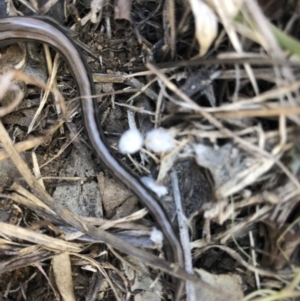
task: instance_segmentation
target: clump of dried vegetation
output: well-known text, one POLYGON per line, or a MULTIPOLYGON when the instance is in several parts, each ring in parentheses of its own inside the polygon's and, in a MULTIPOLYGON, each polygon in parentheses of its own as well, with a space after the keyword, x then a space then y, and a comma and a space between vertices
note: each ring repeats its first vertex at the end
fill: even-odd
MULTIPOLYGON (((0 107, 0 159, 4 161, 10 158, 22 176, 16 181, 7 170, 6 175, 14 184, 0 187, 0 298, 14 300, 104 300, 113 298, 117 300, 173 298, 170 293, 174 286, 163 272, 189 281, 186 286, 185 300, 224 300, 224 290, 232 300, 272 301, 299 298, 300 190, 299 116, 300 110, 299 86, 300 46, 299 40, 300 1, 246 0, 230 0, 150 1, 134 2, 118 0, 113 9, 111 3, 95 1, 87 8, 78 3, 68 10, 68 16, 81 17, 81 24, 77 22, 78 39, 87 44, 84 49, 92 68, 95 83, 100 82, 99 102, 103 112, 102 119, 106 134, 121 133, 129 124, 145 133, 152 128, 165 128, 174 144, 170 151, 161 153, 142 148, 139 155, 126 157, 130 165, 139 175, 150 173, 151 163, 155 162, 156 185, 168 186, 169 196, 175 196, 181 241, 185 252, 186 270, 174 271, 166 261, 156 255, 163 250, 149 239, 152 224, 144 209, 137 212, 125 210, 110 220, 108 215, 83 217, 66 209, 59 200, 52 197, 53 186, 64 183, 91 181, 97 178, 100 189, 111 187, 112 193, 105 196, 101 191, 102 204, 106 212, 119 210, 108 206, 117 188, 115 183, 106 184, 104 174, 89 176, 58 176, 59 163, 46 171, 45 166, 58 159, 62 166, 69 155, 63 155, 71 143, 82 150, 77 129, 81 127, 78 105, 74 99, 76 94, 66 78, 57 76, 55 72, 67 73, 65 65, 58 67, 59 59, 55 56, 53 70, 49 74, 48 87, 19 71, 11 71, 1 76, 2 98, 7 90, 14 91, 15 98, 11 105, 0 107), (44 98, 25 123, 10 123, 8 117, 20 112, 23 94, 11 78, 41 87, 44 98), (118 110, 126 113, 119 128, 109 122, 119 120, 118 110), (132 246, 130 254, 125 254, 121 239, 132 246), (21 154, 32 150, 31 159, 26 163, 21 154), (138 247, 156 249, 153 254, 138 247), (58 142, 62 137, 67 138, 63 143, 58 142), (59 118, 62 111, 67 118, 59 118), (60 93, 55 86, 63 87, 60 93), (227 280, 216 276, 225 275, 227 280)), ((54 5, 50 3, 39 9, 45 13, 54 5)), ((47 61, 52 60, 50 51, 46 51, 47 61)), ((115 139, 110 139, 110 145, 115 148, 115 139)))

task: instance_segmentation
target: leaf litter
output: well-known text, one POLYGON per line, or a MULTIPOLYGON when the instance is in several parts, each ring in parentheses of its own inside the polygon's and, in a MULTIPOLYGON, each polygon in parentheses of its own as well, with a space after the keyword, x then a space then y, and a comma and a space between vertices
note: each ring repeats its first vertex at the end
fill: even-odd
MULTIPOLYGON (((81 156, 91 154, 84 141, 75 84, 70 78, 68 69, 52 51, 44 50, 48 61, 54 60, 54 70, 49 69, 48 86, 19 71, 7 71, 7 66, 1 70, 1 83, 2 90, 0 136, 1 144, 0 157, 5 167, 1 167, 0 208, 0 297, 5 300, 25 299, 34 300, 39 293, 39 299, 86 300, 117 299, 151 300, 172 297, 173 288, 166 273, 187 279, 185 300, 224 300, 224 294, 231 286, 230 299, 235 300, 289 300, 299 297, 299 221, 300 173, 299 142, 299 62, 298 1, 252 1, 191 0, 184 3, 172 1, 133 2, 122 0, 113 7, 108 1, 92 1, 88 7, 77 3, 65 13, 78 21, 65 24, 77 31, 76 41, 84 50, 92 69, 100 100, 101 122, 112 150, 118 152, 119 137, 129 128, 135 127, 145 136, 156 128, 172 133, 172 146, 156 153, 149 144, 134 155, 117 155, 140 176, 150 177, 155 185, 165 189, 161 200, 175 225, 180 225, 180 237, 185 253, 186 271, 175 271, 166 265, 160 245, 151 240, 154 224, 139 207, 131 193, 116 185, 95 159, 78 164, 81 156), (140 257, 125 256, 120 250, 104 245, 100 240, 88 235, 96 225, 112 239, 121 239, 144 252, 140 257), (69 212, 62 205, 67 198, 79 201, 77 206, 69 206, 69 212), (29 82, 28 91, 22 91, 17 81, 29 82), (7 167, 9 156, 19 173, 7 167), (156 262, 150 269, 148 264, 151 258, 156 262), (100 193, 89 193, 99 186, 100 193), (28 107, 21 107, 26 100, 28 107), (8 93, 11 100, 4 99, 8 93), (65 168, 69 164, 76 168, 65 168)), ((9 6, 8 13, 12 15, 26 6, 36 11, 28 2, 15 2, 9 6)), ((57 4, 50 2, 39 9, 45 13, 57 4)))

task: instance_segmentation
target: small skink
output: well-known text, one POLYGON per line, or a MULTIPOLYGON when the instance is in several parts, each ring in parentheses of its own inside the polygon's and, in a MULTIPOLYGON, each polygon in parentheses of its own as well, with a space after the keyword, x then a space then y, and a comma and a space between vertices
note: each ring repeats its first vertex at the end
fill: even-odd
MULTIPOLYGON (((10 44, 15 42, 26 41, 33 41, 47 44, 55 49, 64 57, 70 68, 77 83, 81 98, 81 105, 85 128, 92 147, 97 155, 114 176, 135 194, 141 202, 148 210, 160 227, 167 242, 168 249, 172 251, 172 260, 179 266, 183 267, 183 254, 181 245, 177 237, 166 213, 164 209, 160 203, 132 172, 117 159, 109 149, 104 136, 100 122, 100 118, 97 99, 93 97, 95 90, 90 70, 82 54, 72 40, 67 37, 61 30, 57 23, 48 18, 34 17, 9 17, 0 19, 0 45, 10 44)), ((177 283, 177 289, 176 300, 179 300, 182 291, 183 281, 177 283)), ((128 250, 129 255, 131 250, 128 250)))

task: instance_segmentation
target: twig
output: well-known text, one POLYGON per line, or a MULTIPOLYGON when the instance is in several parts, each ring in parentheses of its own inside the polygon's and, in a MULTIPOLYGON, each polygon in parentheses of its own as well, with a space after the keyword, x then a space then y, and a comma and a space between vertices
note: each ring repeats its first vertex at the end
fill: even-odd
MULTIPOLYGON (((179 228, 180 234, 180 238, 183 248, 185 264, 186 271, 191 274, 193 274, 193 268, 191 252, 189 235, 189 231, 186 218, 183 211, 178 180, 177 174, 174 169, 171 173, 171 178, 173 190, 173 195, 176 207, 177 217, 179 228)), ((196 296, 195 287, 193 283, 187 281, 186 283, 187 301, 196 301, 196 296)))

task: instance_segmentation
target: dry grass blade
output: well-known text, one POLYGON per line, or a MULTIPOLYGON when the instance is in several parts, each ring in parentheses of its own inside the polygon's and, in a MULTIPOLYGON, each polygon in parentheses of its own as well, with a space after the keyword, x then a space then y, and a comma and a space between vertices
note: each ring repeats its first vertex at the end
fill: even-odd
POLYGON ((27 84, 35 85, 36 86, 46 91, 51 91, 59 102, 61 106, 64 117, 66 114, 66 108, 63 97, 62 96, 60 92, 56 89, 52 89, 47 86, 47 85, 33 77, 26 74, 20 71, 16 70, 14 74, 15 79, 25 82, 27 84))
MULTIPOLYGON (((260 269, 246 262, 237 252, 230 248, 222 245, 213 245, 203 248, 202 248, 201 252, 197 252, 193 255, 196 257, 200 255, 200 253, 205 252, 210 249, 215 248, 217 248, 223 250, 236 260, 242 265, 246 267, 249 270, 258 273, 259 275, 272 277, 276 278, 279 275, 271 271, 268 271, 264 269, 260 269)), ((287 276, 283 274, 279 276, 287 276)), ((288 277, 286 278, 289 278, 289 274, 288 277)))
MULTIPOLYGON (((16 149, 19 153, 24 152, 31 149, 43 144, 44 143, 47 141, 47 137, 43 136, 43 137, 32 138, 25 141, 19 142, 15 144, 15 147, 16 149)), ((5 150, 1 149, 0 152, 0 160, 2 160, 8 158, 9 156, 7 152, 5 150)))
POLYGON ((134 213, 129 216, 123 217, 125 218, 120 218, 116 220, 113 220, 105 222, 100 228, 103 230, 106 230, 112 227, 114 227, 121 223, 128 222, 140 219, 144 217, 148 213, 146 209, 142 209, 134 213))
MULTIPOLYGON (((59 54, 58 53, 55 57, 54 64, 54 68, 52 69, 51 76, 48 81, 47 85, 47 89, 45 89, 45 93, 40 103, 39 107, 34 116, 31 123, 28 128, 28 132, 29 134, 32 130, 35 124, 36 120, 40 114, 48 98, 50 92, 53 92, 54 96, 60 103, 59 103, 63 112, 65 117, 66 111, 66 106, 62 96, 61 95, 58 90, 54 88, 55 89, 52 88, 54 84, 55 78, 56 76, 60 58, 59 54)), ((41 87, 42 87, 46 86, 42 83, 38 82, 35 79, 34 83, 41 87)))
POLYGON ((73 286, 72 275, 70 258, 69 254, 66 252, 63 253, 52 258, 52 264, 54 279, 57 287, 61 296, 64 301, 74 301, 76 300, 75 295, 73 290, 73 286))
POLYGON ((52 210, 39 199, 19 184, 15 183, 9 188, 13 191, 17 192, 17 194, 12 194, 10 197, 17 202, 30 207, 30 208, 43 209, 44 209, 47 214, 56 216, 56 213, 52 210))
POLYGON ((53 256, 49 251, 45 250, 38 250, 40 249, 33 250, 31 249, 29 253, 23 254, 18 255, 20 256, 14 256, 13 258, 0 263, 0 274, 3 274, 7 272, 23 268, 24 267, 48 260, 53 256))
POLYGON ((7 236, 28 241, 45 247, 49 249, 57 250, 61 250, 73 252, 79 252, 81 249, 80 245, 73 243, 62 241, 64 240, 54 238, 26 229, 12 225, 0 222, 0 233, 7 236))
POLYGON ((13 79, 15 75, 15 71, 10 71, 0 76, 0 87, 1 89, 0 98, 3 98, 5 94, 9 91, 10 91, 14 92, 14 96, 13 101, 9 102, 11 103, 5 107, 1 107, 0 110, 0 117, 2 117, 12 112, 20 103, 23 100, 24 94, 21 90, 16 84, 12 83, 12 79, 13 79))

